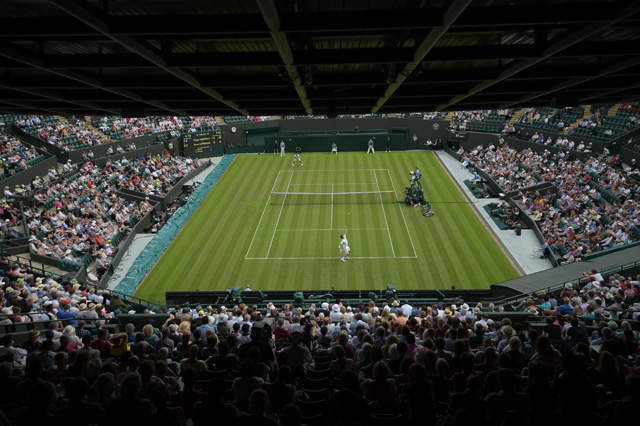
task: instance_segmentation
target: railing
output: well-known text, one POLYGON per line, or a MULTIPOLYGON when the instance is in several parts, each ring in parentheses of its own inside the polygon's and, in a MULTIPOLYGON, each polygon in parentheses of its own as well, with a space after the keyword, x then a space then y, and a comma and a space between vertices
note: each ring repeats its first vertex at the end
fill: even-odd
MULTIPOLYGON (((16 259, 11 261, 18 265, 27 269, 31 272, 41 275, 49 275, 56 279, 60 279, 64 278, 63 276, 52 272, 47 270, 44 264, 40 262, 35 261, 30 258, 24 257, 17 255, 12 255, 16 259)), ((3 254, 4 252, 4 244, 3 246, 3 254)))
MULTIPOLYGON (((640 267, 640 260, 620 265, 617 264, 613 265, 609 265, 601 268, 599 272, 605 278, 610 275, 640 267)), ((590 280, 583 275, 578 277, 558 283, 550 284, 552 285, 543 286, 533 291, 539 293, 540 291, 544 291, 548 293, 552 291, 556 291, 562 289, 567 284, 572 284, 576 282, 582 284, 590 280)), ((529 294, 524 295, 514 296, 502 299, 501 304, 504 305, 511 305, 516 304, 529 297, 529 294)))

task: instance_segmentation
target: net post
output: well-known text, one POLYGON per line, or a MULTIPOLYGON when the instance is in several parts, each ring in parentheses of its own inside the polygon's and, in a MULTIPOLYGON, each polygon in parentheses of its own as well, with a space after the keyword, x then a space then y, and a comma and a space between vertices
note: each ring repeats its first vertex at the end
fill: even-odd
POLYGON ((271 192, 270 197, 270 203, 272 206, 273 202, 273 192, 271 192))
POLYGON ((396 199, 395 198, 395 193, 396 192, 392 191, 392 203, 395 203, 396 199))

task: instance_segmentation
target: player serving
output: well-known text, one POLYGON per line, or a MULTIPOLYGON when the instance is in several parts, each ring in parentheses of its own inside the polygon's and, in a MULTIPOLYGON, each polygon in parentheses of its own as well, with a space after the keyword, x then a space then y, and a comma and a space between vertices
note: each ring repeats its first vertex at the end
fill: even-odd
POLYGON ((347 226, 345 226, 345 230, 344 234, 340 236, 341 240, 339 247, 340 251, 342 252, 343 256, 341 259, 342 262, 349 260, 350 248, 348 244, 347 237, 347 226))
POLYGON ((300 166, 303 166, 303 164, 301 160, 300 154, 297 151, 294 156, 294 157, 292 165, 294 167, 297 160, 300 164, 300 166))

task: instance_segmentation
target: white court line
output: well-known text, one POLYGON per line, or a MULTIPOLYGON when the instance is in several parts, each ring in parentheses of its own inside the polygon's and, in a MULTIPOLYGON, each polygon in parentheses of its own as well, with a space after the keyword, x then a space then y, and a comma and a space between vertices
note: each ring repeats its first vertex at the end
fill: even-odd
MULTIPOLYGON (((252 239, 248 250, 244 260, 319 260, 336 259, 336 256, 326 257, 283 257, 279 258, 257 257, 248 257, 249 253, 258 231, 265 213, 270 201, 270 195, 269 195, 252 239)), ((414 256, 373 257, 357 257, 354 259, 413 259, 417 258, 417 253, 409 231, 404 213, 400 205, 399 205, 405 226, 411 242, 414 253, 414 256)), ((277 223, 274 232, 274 236, 277 231, 285 232, 306 231, 340 231, 336 229, 277 229, 277 223)), ((387 225, 387 228, 364 228, 352 229, 352 231, 380 231, 389 230, 387 225)), ((368 171, 386 170, 392 183, 395 192, 397 193, 396 189, 388 169, 362 169, 368 171)), ((273 193, 281 171, 279 171, 271 190, 273 193)), ((334 172, 337 170, 314 170, 324 172, 334 172)), ((306 169, 307 170, 295 170, 295 172, 310 171, 315 171, 306 169)), ((303 184, 291 184, 291 178, 288 185, 305 185, 303 184)), ((373 185, 375 183, 357 183, 360 184, 369 184, 373 185)), ((315 184, 318 185, 328 185, 326 184, 315 184)), ((287 170, 282 170, 286 172, 287 170)))
POLYGON ((281 172, 282 171, 278 171, 278 174, 275 180, 266 202, 258 224, 255 231, 253 236, 249 247, 245 257, 246 260, 249 253, 256 236, 262 220, 270 201, 271 195, 274 189, 281 172))
MULTIPOLYGON (((314 231, 340 231, 344 229, 323 229, 317 228, 315 229, 279 229, 276 231, 281 232, 293 232, 314 231)), ((348 230, 355 231, 385 231, 388 229, 386 228, 357 228, 355 229, 350 229, 348 230)))
MULTIPOLYGON (((330 169, 322 170, 312 170, 306 169, 304 170, 296 170, 296 172, 342 172, 345 170, 328 170, 330 169)), ((353 170, 354 172, 361 171, 373 171, 378 170, 376 171, 389 170, 387 169, 356 169, 358 170, 353 170)))
MULTIPOLYGON (((268 257, 260 258, 246 258, 246 260, 323 260, 332 259, 336 260, 338 258, 335 256, 331 257, 274 257, 266 258, 268 257)), ((358 259, 414 259, 418 257, 412 256, 394 256, 392 257, 360 257, 352 258, 349 260, 358 259)))
MULTIPOLYGON (((401 212, 405 226, 406 229, 414 252, 414 256, 417 257, 417 252, 416 252, 414 244, 412 240, 411 234, 408 228, 405 216, 401 204, 397 204, 401 212)), ((388 175, 389 173, 389 177, 393 187, 396 194, 398 194, 395 188, 395 185, 388 169, 387 170, 388 175)))
MULTIPOLYGON (((372 182, 368 182, 348 183, 344 183, 340 182, 338 183, 331 184, 332 185, 374 185, 376 184, 372 182)), ((294 184, 292 182, 291 186, 325 186, 331 185, 329 184, 327 183, 313 184, 300 183, 294 184)), ((298 172, 299 170, 295 171, 298 172)))
MULTIPOLYGON (((379 195, 383 212, 388 233, 391 245, 393 255, 394 255, 395 258, 395 252, 389 228, 385 209, 381 194, 379 193, 379 195)), ((377 176, 377 174, 374 170, 374 175, 378 189, 380 193, 380 188, 377 176)))
POLYGON ((331 199, 331 211, 330 218, 331 216, 330 223, 330 228, 333 228, 333 219, 334 201, 333 197, 334 189, 334 184, 332 184, 331 199))
POLYGON ((294 174, 292 170, 292 172, 290 178, 283 201, 277 220, 275 227, 270 244, 268 250, 266 257, 268 258, 277 229, 280 218, 283 210, 284 204, 286 200, 286 194, 288 191, 292 178, 294 174))

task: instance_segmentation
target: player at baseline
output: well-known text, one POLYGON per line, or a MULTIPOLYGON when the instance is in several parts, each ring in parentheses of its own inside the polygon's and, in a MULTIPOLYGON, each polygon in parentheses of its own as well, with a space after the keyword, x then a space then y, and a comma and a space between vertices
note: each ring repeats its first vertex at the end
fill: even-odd
POLYGON ((296 152, 294 156, 293 162, 292 165, 294 167, 297 160, 300 164, 300 166, 303 166, 303 164, 299 153, 296 152))
POLYGON ((350 248, 348 244, 347 237, 347 226, 345 226, 345 230, 344 234, 340 236, 341 240, 339 247, 343 255, 341 259, 342 262, 349 260, 350 248))

